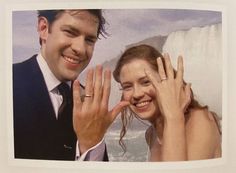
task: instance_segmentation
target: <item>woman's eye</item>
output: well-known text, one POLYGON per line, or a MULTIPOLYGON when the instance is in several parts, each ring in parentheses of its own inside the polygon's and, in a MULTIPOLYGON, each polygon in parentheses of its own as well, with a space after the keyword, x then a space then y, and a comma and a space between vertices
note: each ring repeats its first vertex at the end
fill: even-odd
POLYGON ((125 91, 129 91, 133 88, 130 86, 122 86, 121 90, 125 91))
POLYGON ((146 86, 150 85, 150 81, 148 80, 146 80, 141 83, 145 86, 146 86))

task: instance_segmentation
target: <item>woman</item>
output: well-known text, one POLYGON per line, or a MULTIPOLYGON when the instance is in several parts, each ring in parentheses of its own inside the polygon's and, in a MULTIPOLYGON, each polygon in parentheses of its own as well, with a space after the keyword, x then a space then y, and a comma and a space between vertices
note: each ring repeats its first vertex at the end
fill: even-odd
POLYGON ((149 161, 173 161, 196 160, 216 158, 221 156, 221 135, 216 114, 209 111, 207 106, 202 106, 194 99, 190 84, 186 84, 183 80, 183 61, 182 56, 178 57, 178 64, 177 71, 174 70, 171 64, 169 55, 164 53, 164 57, 156 50, 152 47, 147 45, 141 45, 127 49, 119 59, 113 74, 115 80, 121 84, 122 90, 122 100, 131 102, 128 108, 122 111, 122 119, 123 127, 121 133, 120 145, 125 149, 122 139, 126 135, 127 125, 133 116, 150 122, 151 126, 146 131, 146 141, 149 147, 150 154, 149 161))

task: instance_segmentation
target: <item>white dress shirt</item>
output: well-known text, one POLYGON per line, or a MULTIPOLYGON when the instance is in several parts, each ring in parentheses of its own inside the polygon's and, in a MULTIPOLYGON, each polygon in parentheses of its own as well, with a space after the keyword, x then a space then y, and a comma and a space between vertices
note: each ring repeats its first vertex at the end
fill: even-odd
MULTIPOLYGON (((40 53, 39 53, 37 57, 37 61, 41 70, 50 96, 53 106, 55 113, 57 119, 58 115, 58 112, 59 108, 62 103, 63 99, 57 88, 57 86, 62 82, 58 80, 51 71, 47 64, 45 60, 40 53)), ((81 155, 80 154, 78 144, 79 146, 79 138, 77 141, 76 153, 76 157, 75 160, 84 161, 86 158, 86 160, 95 161, 102 161, 104 156, 105 148, 105 144, 104 139, 98 143, 98 144, 91 148, 87 151, 81 155)))

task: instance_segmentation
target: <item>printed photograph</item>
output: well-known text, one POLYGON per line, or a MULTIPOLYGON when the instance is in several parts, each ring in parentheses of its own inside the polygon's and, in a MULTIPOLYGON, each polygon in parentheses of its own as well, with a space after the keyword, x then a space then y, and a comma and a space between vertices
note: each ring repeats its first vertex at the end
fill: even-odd
POLYGON ((222 92, 223 80, 222 15, 221 11, 177 9, 94 9, 52 10, 46 10, 12 11, 13 97, 14 159, 65 160, 98 161, 121 162, 182 161, 216 159, 222 158, 222 92))

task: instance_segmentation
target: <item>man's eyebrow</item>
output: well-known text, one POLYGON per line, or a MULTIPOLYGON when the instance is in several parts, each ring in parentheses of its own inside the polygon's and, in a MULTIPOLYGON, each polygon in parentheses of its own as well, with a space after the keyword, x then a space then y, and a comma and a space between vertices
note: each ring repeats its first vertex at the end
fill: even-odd
POLYGON ((76 33, 80 33, 80 31, 76 28, 70 25, 62 25, 61 28, 64 29, 69 29, 76 33))
MULTIPOLYGON (((76 34, 80 34, 80 30, 73 26, 69 25, 64 25, 60 27, 63 29, 69 29, 76 34)), ((87 36, 92 39, 98 40, 96 39, 98 38, 96 34, 88 34, 87 36)))

